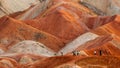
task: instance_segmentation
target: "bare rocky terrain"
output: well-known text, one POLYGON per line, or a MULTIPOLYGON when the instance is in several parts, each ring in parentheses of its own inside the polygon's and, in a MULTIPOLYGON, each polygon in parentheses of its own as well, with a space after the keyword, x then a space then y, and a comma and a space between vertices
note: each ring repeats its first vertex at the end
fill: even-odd
POLYGON ((120 66, 120 18, 119 11, 120 9, 119 4, 120 2, 117 0, 18 0, 0 0, 0 68, 119 68, 120 66))

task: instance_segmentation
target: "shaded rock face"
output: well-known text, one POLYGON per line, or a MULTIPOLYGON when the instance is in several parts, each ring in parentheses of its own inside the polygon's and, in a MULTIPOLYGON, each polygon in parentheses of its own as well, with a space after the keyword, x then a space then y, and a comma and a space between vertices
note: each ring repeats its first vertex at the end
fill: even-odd
POLYGON ((119 6, 120 2, 119 0, 91 0, 93 1, 89 0, 81 0, 83 4, 87 6, 88 7, 93 9, 93 11, 96 11, 98 13, 104 13, 101 15, 109 15, 120 14, 119 10, 120 12, 120 4, 119 6))

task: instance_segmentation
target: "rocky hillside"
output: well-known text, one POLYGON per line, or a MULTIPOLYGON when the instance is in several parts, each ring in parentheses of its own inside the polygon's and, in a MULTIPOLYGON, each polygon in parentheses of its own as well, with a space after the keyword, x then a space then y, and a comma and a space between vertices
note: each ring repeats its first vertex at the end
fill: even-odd
MULTIPOLYGON (((120 66, 120 15, 116 15, 108 16, 108 12, 106 12, 106 9, 102 9, 101 5, 102 6, 108 5, 106 4, 102 5, 98 3, 99 5, 95 6, 94 8, 88 7, 87 8, 88 4, 94 6, 93 1, 89 2, 89 0, 84 1, 74 0, 42 0, 36 1, 38 0, 32 0, 28 2, 27 1, 29 0, 22 0, 18 1, 14 0, 13 1, 7 0, 0 0, 2 4, 1 9, 1 13, 2 11, 4 16, 1 15, 0 20, 0 68, 119 68, 120 66), (3 4, 6 3, 12 5, 7 7, 3 9, 3 4), (19 3, 21 2, 26 2, 24 3, 19 3), (14 7, 18 5, 19 7, 14 7), (104 14, 104 16, 100 15, 104 14)), ((98 1, 96 0, 95 3, 96 5, 98 1)), ((100 0, 104 3, 106 1, 100 0)), ((110 10, 113 11, 115 10, 110 10)), ((109 13, 112 14, 114 13, 109 13)))

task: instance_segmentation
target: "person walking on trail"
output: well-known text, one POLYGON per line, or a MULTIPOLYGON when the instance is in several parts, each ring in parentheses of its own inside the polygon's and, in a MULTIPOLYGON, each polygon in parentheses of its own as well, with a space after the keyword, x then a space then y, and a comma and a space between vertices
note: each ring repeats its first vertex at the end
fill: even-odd
POLYGON ((99 51, 100 56, 102 56, 102 50, 99 51))
POLYGON ((94 55, 98 54, 96 53, 98 52, 94 51, 94 55))
POLYGON ((72 54, 73 52, 73 56, 77 56, 81 53, 78 51, 73 51, 72 54))
POLYGON ((63 52, 60 52, 62 56, 63 56, 63 52))

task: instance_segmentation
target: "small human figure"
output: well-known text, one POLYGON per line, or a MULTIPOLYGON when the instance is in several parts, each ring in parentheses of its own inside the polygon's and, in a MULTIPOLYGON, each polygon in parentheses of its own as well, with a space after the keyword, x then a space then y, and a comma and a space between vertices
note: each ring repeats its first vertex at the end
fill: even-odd
POLYGON ((60 52, 62 56, 63 56, 63 52, 60 52))
POLYGON ((100 56, 102 56, 102 50, 99 51, 100 56))
POLYGON ((78 51, 74 51, 72 52, 74 57, 75 56, 76 56, 80 54, 80 52, 78 51))
POLYGON ((96 53, 98 52, 94 51, 94 55, 98 54, 96 53))

